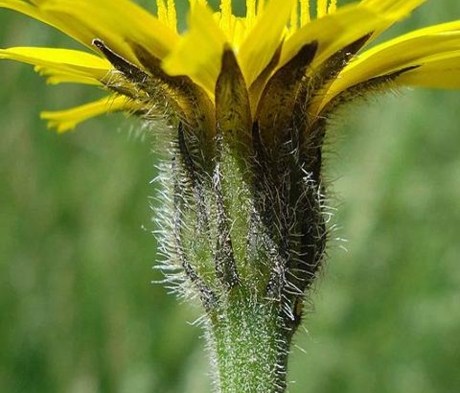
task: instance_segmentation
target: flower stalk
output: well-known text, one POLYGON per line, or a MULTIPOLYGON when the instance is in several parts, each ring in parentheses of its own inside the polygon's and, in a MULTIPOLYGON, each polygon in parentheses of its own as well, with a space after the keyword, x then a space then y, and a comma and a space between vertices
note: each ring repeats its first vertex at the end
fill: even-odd
POLYGON ((254 299, 242 288, 238 288, 225 299, 209 323, 207 336, 210 341, 211 357, 215 364, 216 371, 215 382, 218 392, 226 393, 275 392, 284 392, 286 387, 287 363, 291 330, 286 328, 283 320, 279 315, 279 305, 269 299, 254 299))

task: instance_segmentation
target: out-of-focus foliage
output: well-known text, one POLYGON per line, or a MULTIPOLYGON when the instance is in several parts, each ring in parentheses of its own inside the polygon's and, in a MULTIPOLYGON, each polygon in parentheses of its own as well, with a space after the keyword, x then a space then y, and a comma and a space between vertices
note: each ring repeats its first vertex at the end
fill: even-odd
MULTIPOLYGON (((162 279, 151 267, 157 258, 149 196, 155 195, 155 185, 148 182, 155 177, 155 139, 136 131, 138 123, 118 115, 97 119, 80 126, 78 131, 61 136, 47 130, 37 113, 42 109, 59 109, 97 97, 93 89, 48 86, 25 65, 1 62, 0 75, 0 392, 17 393, 186 393, 205 393, 210 391, 206 358, 201 348, 200 329, 190 325, 199 315, 197 309, 180 303, 152 280, 162 279)), ((328 149, 329 179, 334 182, 330 205, 340 207, 334 221, 340 227, 330 235, 348 239, 348 243, 332 240, 326 269, 313 295, 315 312, 304 316, 309 333, 300 333, 295 341, 306 353, 296 349, 291 364, 292 393, 404 392, 449 393, 460 390, 460 309, 460 139, 458 120, 460 92, 408 91, 348 109, 335 123, 328 149)), ((69 45, 69 41, 40 24, 1 9, 0 16, 0 45, 69 45)), ((436 0, 418 11, 395 31, 460 17, 460 4, 455 0, 436 0)))

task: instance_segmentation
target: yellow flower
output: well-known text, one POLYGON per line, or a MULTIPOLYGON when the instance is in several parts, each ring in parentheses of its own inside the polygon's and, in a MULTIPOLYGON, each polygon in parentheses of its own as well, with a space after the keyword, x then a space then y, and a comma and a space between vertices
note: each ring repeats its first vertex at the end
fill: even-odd
POLYGON ((404 85, 455 88, 460 88, 460 21, 437 25, 410 33, 376 46, 367 51, 359 52, 381 33, 422 4, 426 0, 366 0, 339 8, 334 0, 317 0, 314 13, 309 0, 246 0, 246 17, 233 16, 231 0, 221 0, 220 12, 212 12, 205 0, 192 0, 187 32, 178 32, 174 0, 157 0, 157 15, 153 15, 128 0, 29 0, 1 0, 0 7, 12 9, 53 26, 83 44, 92 52, 47 48, 20 47, 0 50, 0 57, 29 63, 51 83, 76 83, 103 86, 111 93, 107 98, 73 109, 60 112, 44 112, 42 116, 61 132, 74 128, 78 123, 101 113, 117 111, 127 111, 147 116, 162 116, 169 113, 193 123, 199 118, 207 133, 215 134, 215 113, 219 98, 219 75, 227 74, 231 78, 241 78, 241 93, 249 103, 250 112, 243 115, 249 124, 261 116, 273 121, 268 112, 281 105, 293 105, 299 90, 308 89, 302 106, 311 119, 322 118, 337 104, 386 86, 404 85), (291 63, 293 75, 280 77, 281 69, 291 63))

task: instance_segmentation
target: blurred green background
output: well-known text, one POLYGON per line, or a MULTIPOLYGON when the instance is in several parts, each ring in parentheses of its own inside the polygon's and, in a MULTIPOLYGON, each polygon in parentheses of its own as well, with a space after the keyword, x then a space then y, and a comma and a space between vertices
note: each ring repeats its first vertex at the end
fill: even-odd
MULTIPOLYGON (((156 156, 154 139, 137 131, 139 124, 118 114, 99 118, 79 126, 78 131, 58 136, 39 120, 39 110, 66 108, 100 96, 94 89, 69 86, 47 86, 28 66, 7 62, 0 62, 0 393, 202 393, 211 392, 200 327, 190 325, 200 314, 199 309, 179 302, 153 281, 162 277, 151 268, 157 258, 149 196, 155 195, 156 156)), ((314 292, 310 312, 305 318, 306 331, 298 333, 290 367, 291 393, 342 393, 355 392, 454 393, 460 391, 460 144, 459 122, 460 92, 406 90, 350 109, 335 121, 327 151, 332 206, 337 208, 333 237, 348 239, 331 241, 326 269, 314 292)), ((0 10, 0 46, 30 45, 79 47, 47 27, 6 10, 0 10)), ((460 17, 460 3, 456 0, 435 0, 417 11, 412 18, 393 29, 394 33, 460 17)))

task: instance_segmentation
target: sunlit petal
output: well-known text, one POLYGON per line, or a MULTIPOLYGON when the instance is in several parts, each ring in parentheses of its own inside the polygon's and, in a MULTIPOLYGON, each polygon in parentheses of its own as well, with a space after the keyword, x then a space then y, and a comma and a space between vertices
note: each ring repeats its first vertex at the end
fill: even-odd
POLYGON ((9 8, 20 12, 51 25, 91 48, 92 39, 97 38, 102 39, 122 56, 136 63, 136 59, 128 43, 133 42, 146 47, 157 57, 162 58, 168 53, 178 40, 178 36, 175 32, 146 11, 129 0, 99 0, 95 2, 87 0, 34 0, 33 5, 20 0, 0 0, 0 7, 9 8))
POLYGON ((48 120, 48 127, 57 129, 60 133, 74 129, 78 124, 92 118, 103 114, 121 111, 132 111, 139 107, 139 105, 130 101, 124 97, 116 96, 109 96, 93 102, 66 110, 58 111, 45 111, 41 113, 41 118, 47 120, 48 120))
POLYGON ((352 5, 353 6, 343 7, 335 13, 328 15, 323 18, 312 21, 293 34, 284 44, 280 62, 280 66, 283 65, 295 55, 304 44, 316 40, 319 44, 318 52, 312 66, 314 68, 325 60, 334 53, 367 34, 379 28, 387 23, 385 17, 363 7, 352 5))
POLYGON ((248 86, 252 83, 267 65, 270 61, 278 48, 282 39, 282 35, 290 18, 291 12, 295 0, 272 0, 268 5, 239 49, 238 56, 239 63, 248 86))
POLYGON ((189 31, 182 38, 180 42, 169 56, 164 61, 162 67, 169 75, 186 75, 192 78, 195 82, 203 87, 210 92, 214 91, 215 84, 220 71, 221 62, 221 58, 226 40, 225 35, 215 21, 211 11, 206 7, 196 4, 192 10, 189 19, 189 31))
MULTIPOLYGON (((429 62, 433 62, 437 56, 441 57, 454 51, 460 50, 460 22, 445 23, 447 24, 438 25, 416 31, 386 42, 375 47, 365 52, 347 66, 331 86, 325 99, 323 105, 339 93, 349 87, 369 79, 396 71, 411 66, 421 66, 430 58, 429 62)), ((417 71, 414 69, 409 75, 422 75, 423 69, 417 71)), ((399 81, 407 80, 400 76, 399 81)))
POLYGON ((454 89, 460 89, 460 48, 459 50, 441 55, 436 55, 423 59, 423 62, 420 67, 414 69, 404 73, 400 77, 395 80, 396 84, 411 86, 420 86, 433 88, 454 89))
POLYGON ((52 72, 46 72, 45 69, 52 69, 61 73, 80 78, 92 79, 96 82, 102 80, 107 74, 112 67, 110 63, 100 57, 87 53, 75 50, 49 48, 27 47, 15 47, 17 48, 0 49, 0 59, 10 59, 38 66, 37 70, 43 71, 43 74, 48 75, 52 72))

